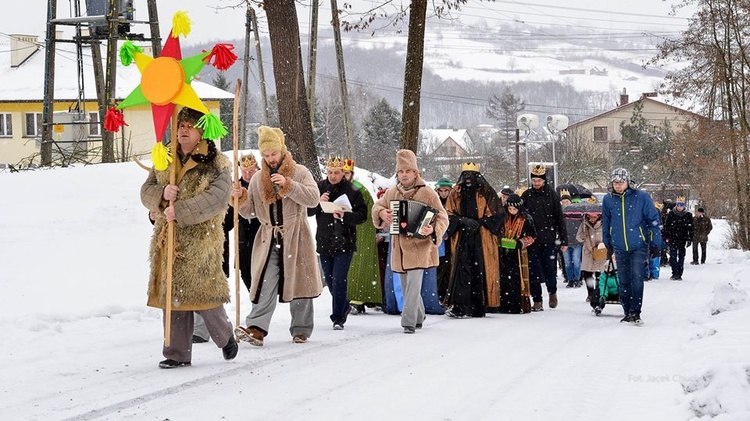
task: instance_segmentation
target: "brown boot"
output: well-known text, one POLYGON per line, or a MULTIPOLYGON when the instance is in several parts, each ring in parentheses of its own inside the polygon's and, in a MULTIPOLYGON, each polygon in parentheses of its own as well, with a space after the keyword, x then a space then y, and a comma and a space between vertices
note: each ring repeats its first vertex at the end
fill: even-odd
POLYGON ((557 297, 556 294, 550 294, 549 299, 549 307, 553 309, 557 307, 558 303, 557 297))
POLYGON ((531 311, 534 312, 539 312, 544 310, 542 302, 534 302, 531 311))
POLYGON ((241 326, 237 326, 234 331, 238 341, 243 341, 248 342, 252 345, 257 346, 263 346, 263 342, 265 335, 259 328, 253 327, 245 328, 241 326))

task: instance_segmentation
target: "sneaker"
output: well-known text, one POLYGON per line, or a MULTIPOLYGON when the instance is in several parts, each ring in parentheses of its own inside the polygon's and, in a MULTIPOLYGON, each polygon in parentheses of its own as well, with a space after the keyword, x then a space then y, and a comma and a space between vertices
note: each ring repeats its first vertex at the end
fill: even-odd
POLYGON ((579 280, 580 281, 576 281, 575 286, 577 288, 581 288, 583 284, 583 282, 579 280))
POLYGON ((539 312, 544 311, 543 304, 542 302, 534 302, 531 311, 534 312, 539 312))
POLYGON ((641 318, 640 319, 640 314, 636 313, 636 314, 631 315, 631 321, 630 319, 631 324, 638 326, 643 326, 643 322, 641 318))
POLYGON ((451 318, 461 319, 465 317, 465 315, 459 312, 452 309, 445 311, 445 315, 451 318))
POLYGON ((305 334, 295 334, 292 339, 293 343, 299 343, 297 344, 305 343, 307 342, 308 338, 305 334))
POLYGON ((354 315, 365 314, 366 312, 366 308, 364 304, 352 304, 350 307, 350 314, 354 315))
POLYGON ((668 279, 672 280, 676 280, 677 277, 674 275, 673 275, 668 279))
POLYGON ((342 330, 344 329, 344 325, 340 323, 334 323, 333 326, 333 330, 342 330))
POLYGON ((192 343, 206 343, 208 340, 201 337, 197 335, 192 335, 192 343))
POLYGON ((247 342, 255 346, 263 346, 263 342, 265 334, 257 328, 253 327, 245 328, 241 326, 237 326, 234 331, 237 340, 247 342))
POLYGON ((180 362, 175 360, 169 359, 165 359, 167 360, 164 360, 159 363, 159 367, 164 369, 168 369, 191 366, 191 362, 180 362))
POLYGON ((223 356, 225 360, 231 360, 235 358, 238 352, 239 347, 234 337, 235 336, 230 336, 228 343, 222 348, 223 356))
POLYGON ((568 282, 566 286, 566 288, 574 288, 575 286, 575 282, 568 282))
POLYGON ((692 265, 696 265, 700 264, 696 261, 693 261, 689 263, 692 265))
POLYGON ((408 326, 404 326, 406 327, 403 327, 403 332, 406 334, 414 334, 416 330, 415 327, 408 326))
POLYGON ((553 309, 557 307, 558 303, 557 297, 556 294, 550 294, 549 299, 549 307, 553 309))
POLYGON ((593 313, 597 316, 600 316, 602 311, 602 309, 601 308, 597 306, 592 309, 593 313))
POLYGON ((619 321, 622 323, 631 323, 632 321, 632 317, 629 313, 628 315, 626 315, 619 321))

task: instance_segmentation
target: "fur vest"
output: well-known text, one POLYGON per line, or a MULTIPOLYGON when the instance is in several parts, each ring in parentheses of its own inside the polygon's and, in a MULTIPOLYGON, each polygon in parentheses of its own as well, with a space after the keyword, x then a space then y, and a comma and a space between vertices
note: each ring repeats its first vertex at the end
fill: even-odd
MULTIPOLYGON (((176 182, 180 190, 177 198, 174 202, 176 220, 174 224, 174 259, 172 275, 172 310, 177 311, 188 311, 212 309, 230 301, 229 286, 222 269, 224 233, 222 227, 231 190, 230 163, 224 155, 218 153, 212 160, 200 163, 191 159, 183 166, 176 160, 178 178, 176 182)), ((158 210, 150 246, 151 273, 148 288, 148 306, 165 309, 167 268, 167 222, 162 212, 169 202, 162 200, 163 190, 169 182, 169 170, 156 172, 153 168, 141 189, 141 198, 144 205, 151 210, 158 210)), ((201 141, 195 153, 205 149, 205 141, 201 141)))

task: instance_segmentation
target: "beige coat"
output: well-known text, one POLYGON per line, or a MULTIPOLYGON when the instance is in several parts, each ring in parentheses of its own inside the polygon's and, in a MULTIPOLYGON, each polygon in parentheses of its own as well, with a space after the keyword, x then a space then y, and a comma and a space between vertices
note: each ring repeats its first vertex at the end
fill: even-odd
MULTIPOLYGON (((172 276, 172 309, 176 311, 188 311, 212 309, 230 301, 229 286, 222 269, 224 233, 222 227, 231 190, 230 163, 225 156, 218 154, 208 163, 198 163, 190 158, 183 167, 177 159, 177 184, 180 190, 177 199, 174 203, 176 220, 175 226, 175 249, 172 276)), ((148 288, 148 306, 165 309, 167 261, 166 219, 162 212, 169 203, 163 199, 163 189, 169 182, 169 171, 156 171, 152 169, 141 189, 141 202, 150 210, 158 211, 150 246, 151 273, 148 288)), ((198 145, 197 153, 206 154, 206 144, 204 140, 198 145)))
POLYGON ((593 248, 598 247, 598 245, 602 243, 602 223, 601 218, 593 225, 589 222, 587 217, 584 217, 584 221, 580 225, 576 237, 578 241, 582 242, 583 246, 582 251, 581 270, 592 272, 600 272, 604 270, 606 259, 594 260, 592 253, 593 248))
POLYGON ((287 183, 278 193, 274 192, 268 167, 263 161, 262 169, 253 176, 246 191, 240 199, 239 214, 246 218, 258 218, 261 224, 253 245, 251 273, 252 277, 250 296, 253 303, 257 303, 263 284, 263 278, 268 259, 274 231, 280 232, 283 236, 282 246, 283 268, 279 298, 280 302, 288 302, 298 298, 313 298, 319 296, 323 288, 313 234, 307 220, 307 208, 316 207, 319 203, 319 190, 309 170, 293 160, 291 153, 287 152, 277 172, 286 177, 287 183), (281 203, 282 212, 283 230, 272 227, 271 210, 281 203))
POLYGON ((390 210, 390 200, 413 200, 424 203, 440 211, 433 223, 435 235, 438 241, 434 242, 430 237, 422 239, 408 236, 404 234, 391 236, 391 242, 392 251, 391 267, 394 272, 403 273, 412 269, 424 269, 438 266, 439 261, 438 252, 438 247, 448 226, 448 219, 447 214, 436 192, 431 188, 427 187, 421 178, 417 178, 415 188, 407 191, 399 184, 388 189, 372 208, 373 223, 376 228, 389 229, 378 214, 384 209, 390 210))

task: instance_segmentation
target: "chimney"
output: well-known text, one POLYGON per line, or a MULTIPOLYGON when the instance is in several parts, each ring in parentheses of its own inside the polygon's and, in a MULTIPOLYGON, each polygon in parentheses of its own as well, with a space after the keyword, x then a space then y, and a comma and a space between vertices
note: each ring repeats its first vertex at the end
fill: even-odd
POLYGON ((16 68, 20 66, 36 52, 40 49, 40 47, 37 41, 38 37, 30 35, 10 34, 11 64, 11 68, 16 68))
POLYGON ((618 105, 622 106, 625 105, 629 103, 629 97, 626 92, 626 88, 623 88, 622 92, 620 95, 620 104, 618 105))

